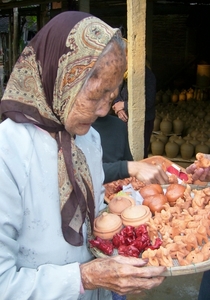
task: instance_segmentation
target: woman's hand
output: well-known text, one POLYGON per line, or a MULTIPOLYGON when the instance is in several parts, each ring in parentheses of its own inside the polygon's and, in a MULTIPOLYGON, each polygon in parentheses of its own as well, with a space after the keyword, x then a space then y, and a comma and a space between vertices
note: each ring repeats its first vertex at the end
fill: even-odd
POLYGON ((187 166, 186 171, 188 174, 192 174, 192 177, 193 181, 199 180, 202 181, 209 182, 210 180, 210 155, 201 153, 197 153, 196 155, 197 161, 196 161, 188 167, 187 166))
POLYGON ((128 164, 128 172, 131 177, 135 177, 136 178, 140 181, 144 182, 146 184, 156 183, 161 184, 167 184, 169 181, 168 175, 165 173, 161 166, 157 165, 154 165, 139 161, 129 161, 128 164))
POLYGON ((116 115, 117 115, 120 110, 124 110, 124 101, 119 101, 115 103, 112 107, 112 108, 114 111, 116 115))
POLYGON ((119 117, 122 121, 127 122, 128 121, 128 117, 125 111, 124 110, 120 110, 119 112, 118 110, 117 116, 118 114, 118 119, 119 117))
POLYGON ((144 267, 147 261, 138 258, 130 257, 124 257, 119 255, 108 258, 99 258, 87 263, 80 265, 82 281, 84 288, 88 290, 99 288, 104 288, 115 292, 122 295, 125 294, 133 294, 140 293, 144 290, 148 290, 159 285, 164 281, 164 277, 160 277, 162 272, 163 272, 167 269, 161 266, 159 267, 144 267))

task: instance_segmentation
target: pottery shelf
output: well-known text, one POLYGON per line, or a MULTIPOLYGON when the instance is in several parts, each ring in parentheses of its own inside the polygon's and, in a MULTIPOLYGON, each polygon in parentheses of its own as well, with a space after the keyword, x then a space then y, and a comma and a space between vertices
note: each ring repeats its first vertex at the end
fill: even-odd
MULTIPOLYGON (((165 134, 165 135, 169 137, 172 136, 176 135, 177 136, 181 136, 181 134, 176 134, 172 132, 173 133, 165 134)), ((159 134, 163 133, 160 131, 154 131, 151 133, 159 135, 159 134)))

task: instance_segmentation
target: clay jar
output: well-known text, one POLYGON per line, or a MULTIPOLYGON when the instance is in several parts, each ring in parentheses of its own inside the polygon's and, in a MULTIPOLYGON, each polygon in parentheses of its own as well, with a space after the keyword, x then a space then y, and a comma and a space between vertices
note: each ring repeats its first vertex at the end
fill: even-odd
POLYGON ((153 130, 154 131, 159 131, 160 130, 160 126, 161 118, 158 116, 156 116, 154 121, 153 130))
POLYGON ((170 96, 168 92, 165 92, 162 96, 162 101, 164 104, 168 104, 166 103, 170 102, 170 96))
POLYGON ((178 135, 181 134, 184 128, 184 122, 178 117, 174 120, 173 121, 173 132, 178 135))
POLYGON ((162 133, 164 132, 159 132, 161 133, 157 135, 157 138, 164 143, 164 146, 168 141, 168 137, 164 134, 162 133))
POLYGON ((152 214, 148 206, 142 205, 137 205, 135 206, 131 206, 127 208, 123 211, 121 215, 122 221, 124 226, 128 226, 129 225, 134 227, 138 227, 139 225, 144 224, 151 218, 152 214))
POLYGON ((172 122, 167 118, 165 118, 161 121, 160 126, 160 130, 165 134, 170 134, 172 131, 172 122))
POLYGON ((179 152, 179 146, 176 142, 172 141, 172 142, 169 141, 165 146, 165 148, 166 156, 170 158, 174 158, 177 157, 177 156, 179 152))
POLYGON ((179 93, 175 92, 173 92, 171 96, 171 100, 174 104, 175 103, 179 101, 179 93))
POLYGON ((164 151, 164 146, 165 146, 163 142, 158 139, 157 138, 155 142, 154 140, 151 144, 151 151, 153 155, 163 155, 164 151))
POLYGON ((122 211, 128 207, 131 206, 135 205, 135 201, 134 199, 130 197, 125 195, 126 196, 122 195, 124 196, 117 196, 112 199, 109 203, 108 205, 109 209, 109 212, 114 214, 121 215, 122 211))
POLYGON ((186 94, 186 99, 187 101, 192 100, 194 96, 194 92, 193 89, 189 89, 186 94))
POLYGON ((94 224, 93 235, 96 236, 97 236, 103 239, 112 239, 115 234, 120 232, 123 227, 122 221, 120 217, 118 215, 106 212, 104 212, 94 220, 94 224))
POLYGON ((181 145, 180 149, 181 157, 184 159, 191 159, 193 157, 194 153, 194 146, 187 140, 186 142, 181 145))
POLYGON ((199 153, 199 152, 207 154, 209 153, 209 149, 208 145, 206 145, 203 141, 201 142, 197 145, 196 144, 195 150, 195 154, 199 153))
POLYGON ((195 135, 190 141, 190 142, 195 148, 200 142, 196 139, 195 135))
POLYGON ((174 139, 174 143, 175 141, 177 145, 178 143, 179 147, 184 143, 185 143, 185 140, 180 136, 178 136, 174 139))

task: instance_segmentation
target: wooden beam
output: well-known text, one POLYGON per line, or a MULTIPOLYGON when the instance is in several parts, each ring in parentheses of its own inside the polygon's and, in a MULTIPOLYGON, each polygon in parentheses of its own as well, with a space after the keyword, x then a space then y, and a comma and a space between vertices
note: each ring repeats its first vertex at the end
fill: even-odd
POLYGON ((127 8, 128 46, 128 89, 129 97, 128 106, 129 118, 128 122, 129 140, 130 147, 135 161, 144 158, 144 134, 145 112, 145 38, 146 16, 146 0, 127 0, 127 8))
POLYGON ((8 9, 12 9, 16 7, 18 8, 21 7, 36 5, 44 4, 47 3, 51 3, 51 1, 47 0, 24 0, 20 1, 11 1, 7 3, 2 3, 1 1, 0 6, 0 10, 8 9))

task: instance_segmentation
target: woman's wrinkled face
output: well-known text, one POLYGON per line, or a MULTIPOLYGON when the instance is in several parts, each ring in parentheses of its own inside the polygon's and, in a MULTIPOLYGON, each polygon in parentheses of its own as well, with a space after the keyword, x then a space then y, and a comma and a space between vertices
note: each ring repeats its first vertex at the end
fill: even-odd
POLYGON ((98 117, 102 117, 108 114, 112 103, 118 94, 120 85, 123 79, 123 75, 126 69, 126 57, 125 52, 122 52, 116 42, 110 44, 107 48, 105 54, 99 58, 94 67, 94 71, 92 76, 88 79, 81 90, 78 94, 72 109, 69 114, 66 121, 65 126, 66 130, 71 134, 83 135, 87 133, 91 125, 98 117))

